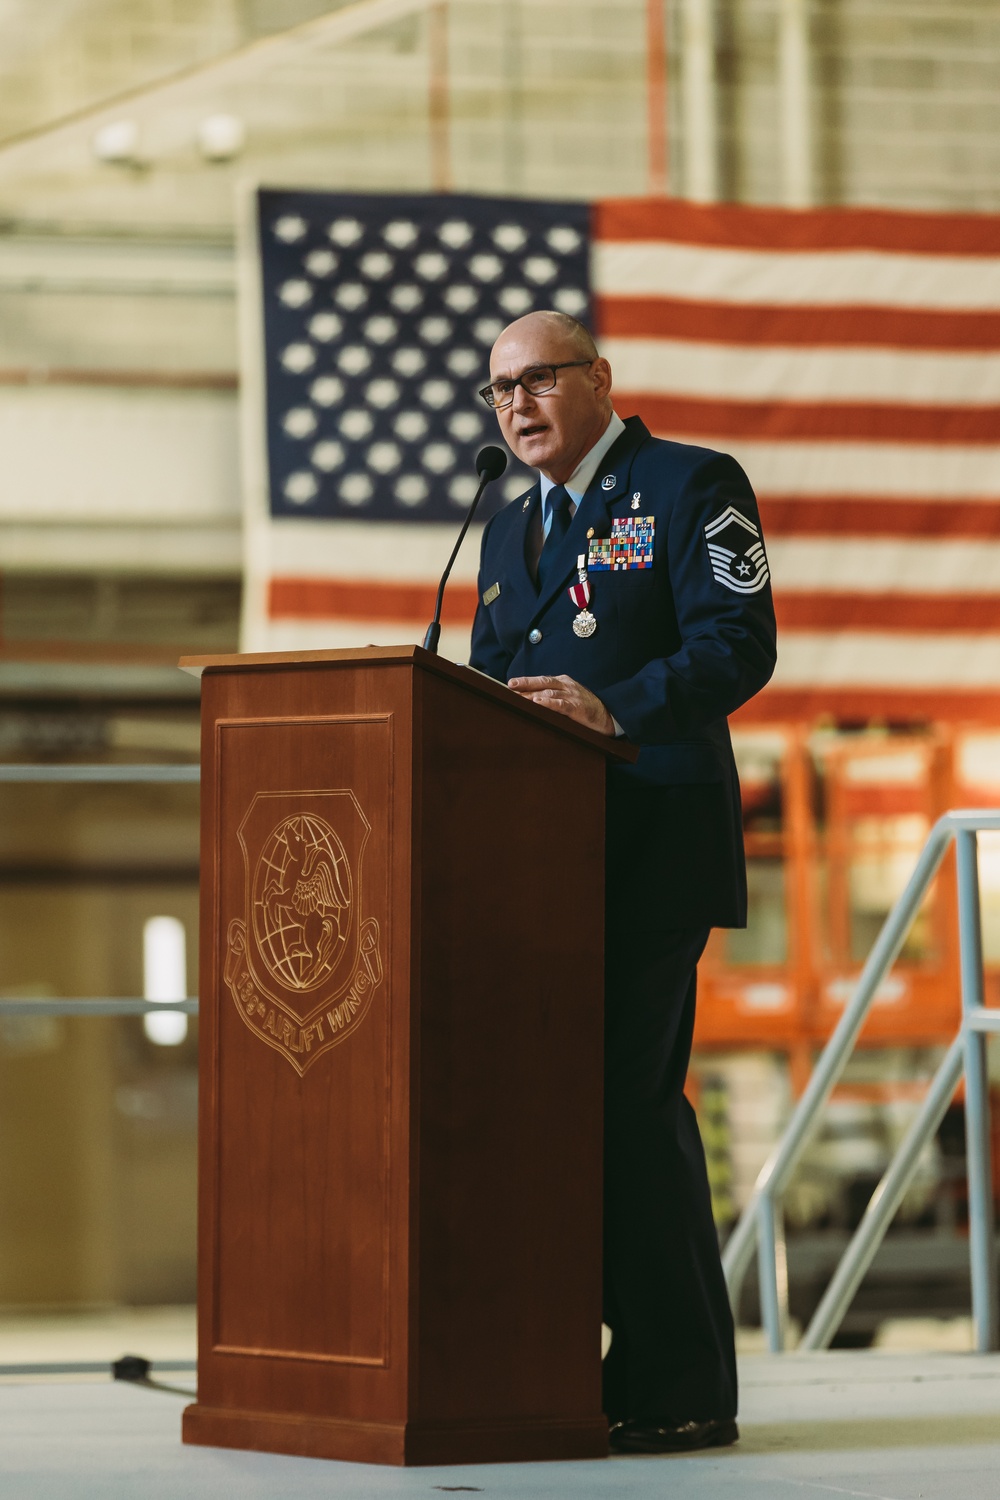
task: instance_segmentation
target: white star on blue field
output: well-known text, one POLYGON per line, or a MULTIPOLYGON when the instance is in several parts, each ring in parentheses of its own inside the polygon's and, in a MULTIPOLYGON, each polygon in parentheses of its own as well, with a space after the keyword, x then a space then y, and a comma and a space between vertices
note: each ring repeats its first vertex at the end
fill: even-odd
MULTIPOLYGON (((443 521, 459 517, 475 493, 474 455, 483 444, 501 442, 496 419, 476 392, 487 382, 490 347, 504 325, 527 312, 551 306, 587 321, 590 310, 588 205, 466 197, 338 194, 263 190, 258 194, 263 283, 271 515, 391 520, 443 521)), ((530 485, 534 474, 514 460, 483 517, 530 485)))

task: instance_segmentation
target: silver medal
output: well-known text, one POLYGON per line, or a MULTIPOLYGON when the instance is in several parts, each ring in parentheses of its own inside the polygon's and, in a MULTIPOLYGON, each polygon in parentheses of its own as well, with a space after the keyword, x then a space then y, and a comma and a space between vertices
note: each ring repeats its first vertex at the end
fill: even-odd
POLYGON ((585 553, 577 557, 578 584, 570 587, 568 593, 573 602, 581 608, 572 622, 573 632, 580 638, 590 638, 597 630, 597 620, 586 606, 589 605, 591 592, 587 572, 587 557, 585 553))

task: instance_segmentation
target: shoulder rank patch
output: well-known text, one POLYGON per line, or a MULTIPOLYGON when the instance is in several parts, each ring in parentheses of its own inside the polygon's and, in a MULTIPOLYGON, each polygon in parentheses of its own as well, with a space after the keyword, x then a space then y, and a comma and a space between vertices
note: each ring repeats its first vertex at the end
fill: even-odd
POLYGON ((761 590, 769 581, 769 569, 758 527, 734 507, 730 505, 704 528, 713 577, 725 587, 740 594, 752 594, 761 590))
POLYGON ((499 582, 496 582, 483 593, 482 599, 483 605, 487 607, 494 602, 501 592, 501 586, 499 582))

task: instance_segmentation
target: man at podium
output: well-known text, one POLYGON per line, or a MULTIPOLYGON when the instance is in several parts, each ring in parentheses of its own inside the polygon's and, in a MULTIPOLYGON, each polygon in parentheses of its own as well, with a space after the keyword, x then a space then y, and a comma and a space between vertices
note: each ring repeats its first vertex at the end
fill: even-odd
POLYGON ((564 314, 541 311, 513 322, 494 343, 485 397, 512 452, 539 472, 535 485, 492 518, 484 531, 470 663, 524 695, 607 735, 624 735, 642 748, 635 765, 610 767, 607 794, 604 1300, 613 1342, 604 1364, 604 1405, 619 1451, 679 1451, 736 1441, 737 1384, 733 1323, 721 1266, 701 1141, 693 1111, 683 1095, 694 1021, 697 964, 711 927, 746 925, 746 880, 739 786, 726 717, 766 685, 775 663, 775 627, 768 567, 754 493, 740 466, 727 454, 653 438, 637 416, 623 421, 612 405, 612 372, 587 329, 564 314))

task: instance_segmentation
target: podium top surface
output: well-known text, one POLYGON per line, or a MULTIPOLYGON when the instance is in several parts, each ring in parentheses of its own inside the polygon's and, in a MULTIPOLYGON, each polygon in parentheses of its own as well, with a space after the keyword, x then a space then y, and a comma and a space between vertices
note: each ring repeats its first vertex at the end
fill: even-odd
POLYGON ((508 710, 534 719, 595 748, 616 761, 635 762, 639 749, 627 740, 610 738, 585 727, 550 709, 523 699, 501 683, 470 667, 453 663, 415 644, 410 645, 265 653, 244 653, 181 657, 179 667, 187 673, 200 678, 206 672, 250 672, 299 667, 348 666, 352 665, 374 667, 409 665, 445 678, 481 695, 503 704, 508 710))

